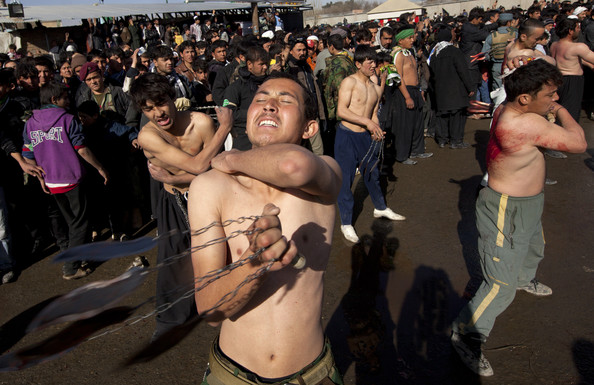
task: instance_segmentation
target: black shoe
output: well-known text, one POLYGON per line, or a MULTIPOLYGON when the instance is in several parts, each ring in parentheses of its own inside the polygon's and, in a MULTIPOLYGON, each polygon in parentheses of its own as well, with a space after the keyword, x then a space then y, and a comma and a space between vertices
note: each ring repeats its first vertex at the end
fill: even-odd
POLYGON ((470 145, 470 144, 463 142, 459 143, 452 143, 450 146, 451 149, 465 149, 471 146, 470 145))
POLYGON ((439 148, 445 148, 447 143, 445 142, 442 142, 438 143, 439 148))

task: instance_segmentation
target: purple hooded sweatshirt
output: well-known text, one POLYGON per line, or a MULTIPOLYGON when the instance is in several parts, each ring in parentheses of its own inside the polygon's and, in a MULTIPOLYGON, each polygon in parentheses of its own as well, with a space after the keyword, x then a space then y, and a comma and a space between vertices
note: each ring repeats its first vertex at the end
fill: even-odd
POLYGON ((84 136, 82 132, 82 126, 75 120, 73 115, 69 114, 62 108, 51 105, 41 109, 33 111, 33 116, 25 123, 24 137, 23 156, 30 159, 34 159, 45 171, 45 178, 46 183, 63 184, 76 184, 80 182, 85 172, 84 167, 76 151, 84 146, 84 136))

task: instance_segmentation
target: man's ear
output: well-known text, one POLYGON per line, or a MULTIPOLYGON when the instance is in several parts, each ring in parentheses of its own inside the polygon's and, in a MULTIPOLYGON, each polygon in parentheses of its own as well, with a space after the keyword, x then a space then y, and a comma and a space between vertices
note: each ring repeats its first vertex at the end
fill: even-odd
POLYGON ((532 100, 532 99, 531 95, 527 94, 521 94, 517 99, 519 104, 523 106, 528 105, 532 100))
POLYGON ((317 121, 318 120, 310 120, 309 122, 308 120, 306 127, 302 136, 303 139, 308 139, 314 136, 319 130, 319 125, 317 121))

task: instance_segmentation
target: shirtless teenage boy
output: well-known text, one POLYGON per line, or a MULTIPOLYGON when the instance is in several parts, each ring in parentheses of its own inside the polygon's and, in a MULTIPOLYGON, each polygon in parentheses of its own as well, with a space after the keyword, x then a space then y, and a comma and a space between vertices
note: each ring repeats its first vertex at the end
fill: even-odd
POLYGON ((418 85, 418 78, 417 63, 412 52, 415 35, 414 29, 403 29, 394 38, 397 44, 392 53, 394 63, 401 78, 401 83, 393 97, 393 110, 392 115, 394 119, 392 130, 395 136, 396 160, 407 165, 413 165, 417 163, 413 158, 430 158, 434 153, 426 153, 423 131, 422 109, 424 104, 424 100, 418 85))
POLYGON ((508 307, 519 289, 539 296, 552 295, 552 290, 535 279, 537 267, 544 256, 544 243, 541 219, 544 201, 545 161, 539 148, 547 148, 575 153, 585 152, 587 143, 582 129, 565 109, 557 103, 557 89, 562 81, 561 74, 554 66, 542 60, 535 60, 519 68, 505 79, 504 84, 507 95, 507 104, 496 110, 492 125, 491 136, 487 149, 487 166, 489 174, 489 186, 482 189, 476 203, 476 218, 479 234, 478 247, 483 275, 483 281, 474 297, 462 310, 453 324, 452 343, 465 364, 473 371, 482 376, 493 375, 493 370, 481 350, 481 343, 485 342, 493 327, 496 317, 508 307), (550 113, 555 114, 560 125, 549 122, 544 116, 550 113))
POLYGON ((405 220, 404 216, 395 213, 386 205, 379 182, 379 173, 378 154, 380 146, 372 141, 383 141, 384 133, 378 125, 377 111, 381 94, 381 87, 370 81, 369 77, 375 74, 376 62, 376 51, 369 46, 359 46, 355 51, 354 58, 357 72, 343 80, 338 93, 337 117, 342 120, 337 127, 334 152, 335 158, 342 170, 342 184, 338 198, 338 206, 341 218, 341 230, 346 239, 357 244, 359 239, 352 224, 352 215, 354 203, 354 198, 351 189, 357 166, 359 168, 375 208, 373 217, 383 217, 393 220, 405 220))
POLYGON ((556 32, 560 40, 552 44, 551 49, 551 54, 556 61, 557 67, 563 75, 563 84, 559 90, 559 104, 563 105, 570 113, 574 120, 579 121, 584 87, 584 80, 582 64, 592 67, 594 64, 594 54, 586 44, 577 42, 581 29, 579 20, 565 18, 559 22, 556 27, 556 32))
MULTIPOLYGON (((186 195, 192 178, 208 169, 210 160, 216 155, 231 127, 231 112, 227 109, 217 109, 220 126, 216 133, 214 123, 206 114, 186 111, 182 112, 177 111, 175 106, 176 94, 175 90, 164 76, 152 73, 141 76, 132 83, 130 92, 135 103, 150 121, 140 130, 138 141, 150 163, 149 168, 153 177, 163 183, 157 204, 157 225, 159 235, 165 235, 172 230, 180 230, 177 234, 166 236, 159 243, 157 262, 161 263, 168 258, 186 252, 190 243, 186 210, 186 195)), ((191 288, 193 279, 190 258, 179 258, 170 264, 160 268, 157 280, 157 307, 166 303, 170 303, 179 298, 181 294, 191 288)), ((157 326, 153 339, 174 326, 182 324, 189 318, 194 308, 194 301, 190 298, 177 303, 168 310, 157 315, 157 326)))
MULTIPOLYGON (((208 321, 221 324, 220 334, 211 347, 208 367, 202 384, 223 385, 267 383, 317 384, 326 378, 337 384, 342 383, 323 333, 321 318, 324 274, 330 253, 335 215, 335 203, 340 183, 340 170, 335 161, 328 156, 317 156, 299 145, 301 141, 310 137, 318 130, 316 107, 313 97, 296 81, 278 73, 260 86, 248 111, 246 129, 253 146, 251 150, 224 152, 212 160, 213 170, 200 175, 192 182, 189 198, 189 214, 191 229, 195 231, 215 221, 222 221, 262 213, 262 217, 254 222, 251 227, 261 229, 249 237, 239 236, 192 253, 194 275, 198 277, 247 257, 263 246, 269 248, 255 261, 244 265, 198 291, 195 297, 198 310, 208 321), (250 275, 272 260, 277 260, 267 274, 243 286, 231 300, 208 314, 203 313, 250 275), (306 257, 305 268, 298 270, 289 265, 298 252, 306 257)), ((193 247, 247 228, 246 224, 234 223, 225 227, 214 227, 203 234, 191 236, 193 247)))

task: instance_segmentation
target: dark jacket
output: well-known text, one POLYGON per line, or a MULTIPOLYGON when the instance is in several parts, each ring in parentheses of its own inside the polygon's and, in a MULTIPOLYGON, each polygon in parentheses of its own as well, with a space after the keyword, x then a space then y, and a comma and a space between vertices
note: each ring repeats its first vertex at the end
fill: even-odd
POLYGON ((290 55, 285 71, 296 77, 303 86, 315 96, 319 113, 318 117, 321 121, 326 119, 324 111, 322 98, 323 96, 315 79, 311 68, 308 63, 304 60, 300 62, 290 55))
POLYGON ((212 59, 208 64, 208 80, 211 87, 212 89, 214 86, 214 84, 219 73, 222 72, 227 63, 222 62, 212 59))
MULTIPOLYGON (((130 109, 130 101, 127 94, 125 94, 121 87, 109 85, 108 87, 112 96, 112 101, 115 108, 115 113, 106 111, 106 117, 111 120, 117 121, 122 123, 127 121, 127 115, 130 109)), ((77 106, 88 100, 94 100, 91 89, 83 81, 76 92, 75 101, 77 106)))
POLYGON ((432 100, 435 102, 435 110, 443 112, 461 110, 469 105, 469 98, 468 94, 473 90, 474 84, 467 67, 466 59, 460 49, 452 45, 443 48, 439 54, 432 57, 430 63, 432 100))
POLYGON ((246 134, 247 112, 250 105, 258 88, 264 81, 267 76, 257 77, 248 71, 246 67, 240 67, 238 71, 240 77, 228 87, 224 94, 224 99, 229 102, 229 106, 233 111, 233 125, 231 133, 233 137, 233 147, 242 151, 251 149, 251 144, 246 134))
POLYGON ((128 29, 131 36, 131 48, 132 50, 136 50, 138 48, 142 45, 142 42, 139 29, 137 25, 133 24, 128 26, 128 29))
POLYGON ((232 60, 232 61, 219 71, 214 81, 211 85, 213 100, 218 106, 222 106, 225 91, 232 82, 232 77, 240 63, 236 60, 232 60))
MULTIPOLYGON (((460 49, 465 56, 467 68, 471 70, 472 72, 473 81, 478 85, 481 81, 479 69, 478 65, 479 61, 472 62, 472 56, 481 52, 483 43, 489 34, 491 30, 481 25, 477 26, 468 22, 462 25, 460 37, 460 49)), ((496 23, 491 24, 496 28, 498 24, 496 23)))
POLYGON ((23 184, 23 173, 18 164, 11 156, 12 153, 21 153, 23 144, 23 132, 24 124, 21 118, 25 112, 20 103, 9 98, 0 107, 0 120, 3 124, 0 127, 0 160, 0 168, 2 175, 0 178, 0 186, 16 187, 23 184))

